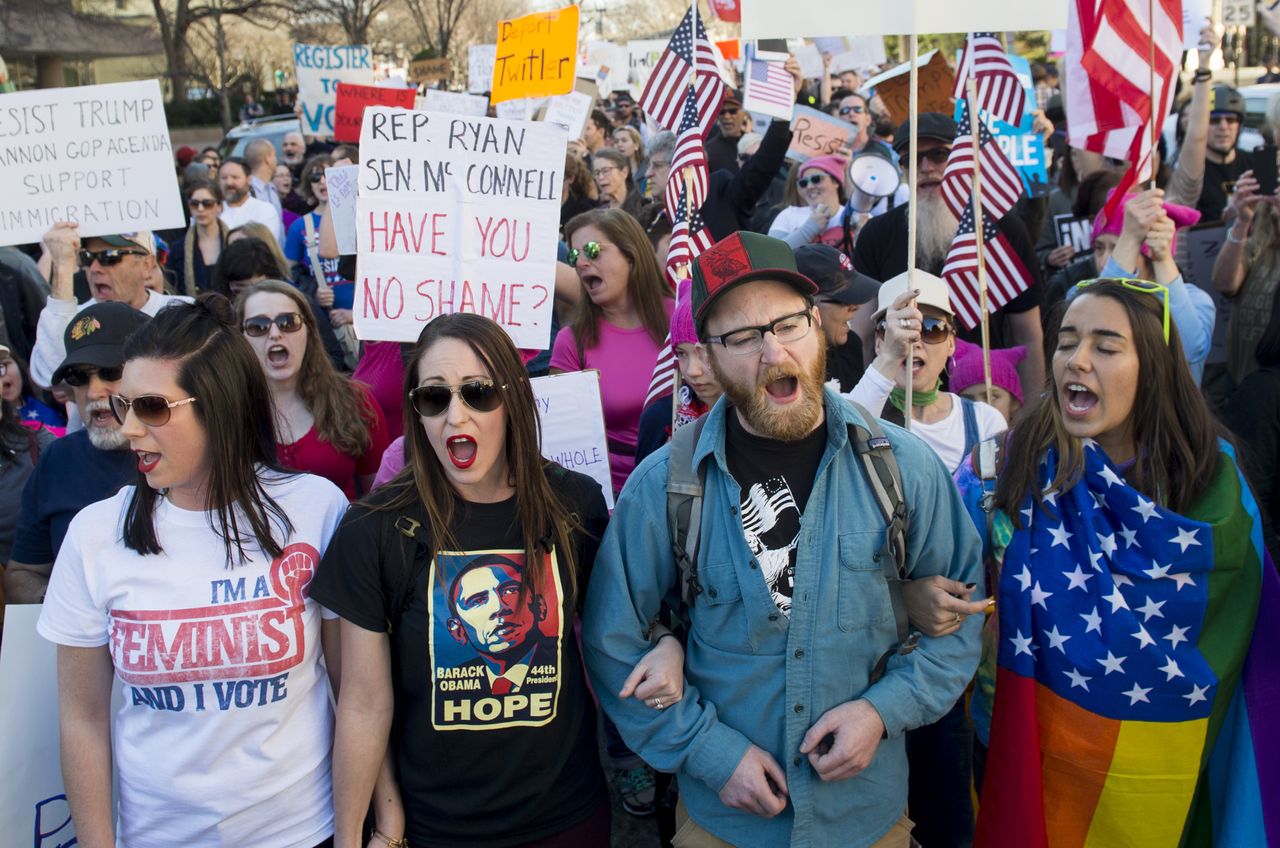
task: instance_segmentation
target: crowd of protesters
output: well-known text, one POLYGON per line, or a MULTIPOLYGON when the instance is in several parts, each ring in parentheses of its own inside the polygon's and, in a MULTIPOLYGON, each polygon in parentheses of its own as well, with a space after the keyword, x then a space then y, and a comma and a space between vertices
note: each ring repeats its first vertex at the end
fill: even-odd
POLYGON ((1264 153, 1238 148, 1244 98, 1200 71, 1181 82, 1176 150, 1163 150, 1158 180, 1108 204, 1126 166, 1068 146, 1056 71, 1036 65, 1033 107, 1052 181, 996 223, 1028 273, 1024 290, 991 315, 987 353, 979 329, 962 327, 942 268, 959 226, 940 189, 958 127, 950 114, 919 114, 912 160, 909 127, 863 84, 877 69, 831 69, 822 79, 806 80, 790 58, 795 97, 854 126, 842 150, 792 164, 788 121, 756 122, 731 91, 705 144, 711 173, 701 216, 714 239, 677 287, 664 272, 673 227, 664 204, 677 139, 652 127, 625 91, 603 98, 566 151, 553 333, 545 351, 518 350, 497 324, 472 314, 438 316, 413 344, 362 341, 352 332, 357 263, 334 248, 325 168, 359 162, 358 149, 300 135, 250 142, 241 158, 178 150, 187 227, 86 237, 64 221, 28 250, 0 249, 0 562, 6 604, 43 603, 38 632, 57 644, 63 776, 80 846, 609 846, 612 789, 628 815, 658 817, 661 844, 678 846, 1277 845, 1276 716, 1274 645, 1280 600, 1272 557, 1280 553, 1280 201, 1263 191, 1252 167, 1280 141, 1280 97, 1269 112, 1264 153), (531 377, 590 369, 599 372, 614 510, 591 478, 543 459, 531 377), (889 160, 918 186, 913 216, 904 190, 857 209, 848 164, 866 154, 889 160), (1218 221, 1227 227, 1209 279, 1191 279, 1187 227, 1218 221), (1055 216, 1092 222, 1088 245, 1058 244, 1055 216), (113 677, 124 683, 124 703, 112 713, 113 677), (667 360, 677 378, 653 386, 667 360))

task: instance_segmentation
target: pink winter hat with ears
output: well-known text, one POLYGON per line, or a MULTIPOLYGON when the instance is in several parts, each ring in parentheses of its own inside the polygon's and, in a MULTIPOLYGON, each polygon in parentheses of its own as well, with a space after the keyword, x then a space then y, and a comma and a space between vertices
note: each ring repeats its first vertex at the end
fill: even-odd
POLYGON ((671 318, 670 330, 671 346, 673 351, 681 344, 697 344, 698 340, 692 314, 691 294, 692 280, 687 278, 681 280, 678 285, 676 303, 671 318))
MULTIPOLYGON (((1133 192, 1128 192, 1123 197, 1120 205, 1110 219, 1106 218, 1105 208, 1098 213, 1093 224, 1092 240, 1096 240, 1098 236, 1106 234, 1119 236, 1122 232, 1124 219, 1123 206, 1139 195, 1133 192)), ((1200 220, 1201 214, 1198 210, 1177 204, 1165 202, 1163 206, 1165 212, 1175 224, 1175 234, 1171 242, 1170 249, 1171 254, 1176 251, 1176 231, 1195 224, 1200 220)), ((1140 252, 1149 257, 1149 249, 1144 244, 1140 252)), ((1115 191, 1111 188, 1107 196, 1109 202, 1115 191)))
MULTIPOLYGON (((949 379, 949 391, 957 394, 971 386, 984 383, 982 347, 957 339, 953 365, 949 379)), ((1005 389, 1021 403, 1024 398, 1017 366, 1026 356, 1026 349, 1023 345, 1004 349, 992 349, 990 353, 992 385, 1005 389)))

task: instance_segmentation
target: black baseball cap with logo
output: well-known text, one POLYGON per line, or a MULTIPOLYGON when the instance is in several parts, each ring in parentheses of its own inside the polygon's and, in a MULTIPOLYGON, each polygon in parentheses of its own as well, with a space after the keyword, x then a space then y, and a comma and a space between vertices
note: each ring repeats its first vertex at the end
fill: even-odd
POLYGON ((97 368, 116 368, 123 364, 123 349, 126 339, 149 319, 146 315, 124 303, 111 301, 91 305, 77 313, 64 331, 65 358, 52 375, 53 384, 61 383, 70 369, 77 366, 91 366, 97 368))
POLYGON ((845 305, 863 305, 877 296, 880 284, 873 279, 856 271, 848 257, 844 253, 829 245, 823 244, 806 244, 795 249, 795 260, 799 272, 815 282, 818 287, 817 299, 845 305))
POLYGON ((781 240, 749 231, 738 231, 723 239, 697 256, 693 261, 691 301, 692 313, 699 336, 703 336, 704 326, 710 308, 716 299, 729 290, 747 282, 762 280, 774 280, 790 286, 811 299, 818 291, 818 285, 798 270, 792 249, 781 240))

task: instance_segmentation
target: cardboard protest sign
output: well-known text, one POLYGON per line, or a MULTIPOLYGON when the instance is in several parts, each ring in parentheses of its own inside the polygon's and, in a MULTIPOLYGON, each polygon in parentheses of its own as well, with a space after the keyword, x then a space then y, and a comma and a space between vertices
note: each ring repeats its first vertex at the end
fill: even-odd
POLYGON ((838 118, 809 107, 796 105, 791 123, 792 139, 786 157, 795 161, 806 161, 813 157, 838 153, 850 143, 857 130, 855 126, 838 118))
POLYGON ((379 105, 409 109, 414 109, 416 90, 412 88, 396 88, 367 86, 338 83, 334 119, 334 137, 337 142, 358 143, 363 113, 368 106, 379 105))
POLYGON ((492 88, 493 72, 496 53, 496 45, 473 45, 468 48, 468 92, 474 94, 488 93, 492 88))
POLYGON ((1057 246, 1070 246, 1076 254, 1089 249, 1092 243, 1092 221, 1087 218, 1076 217, 1070 213, 1054 215, 1054 232, 1057 246))
POLYGON ((69 88, 53 88, 0 94, 0 246, 37 242, 57 221, 77 222, 81 237, 184 226, 184 218, 160 87, 156 79, 69 88))
POLYGON ((636 40, 628 42, 627 47, 629 72, 628 81, 634 94, 639 95, 643 90, 667 46, 668 40, 636 40))
MULTIPOLYGON (((918 108, 920 113, 931 112, 951 113, 953 109, 951 94, 954 82, 954 75, 940 50, 932 50, 918 57, 918 108)), ((905 62, 867 81, 866 85, 875 90, 895 123, 905 121, 909 114, 910 88, 910 62, 905 62)))
POLYGON ((410 62, 408 69, 408 80, 413 83, 431 82, 448 79, 451 75, 451 65, 449 59, 444 58, 426 59, 410 62))
POLYGON ((358 178, 359 164, 325 168, 325 172, 328 195, 329 212, 338 245, 339 254, 350 255, 357 253, 355 230, 356 198, 358 194, 358 178))
POLYGON ((535 378, 530 381, 541 423, 542 441, 542 455, 568 469, 586 474, 600 484, 608 508, 612 511, 614 504, 598 371, 589 370, 535 378))
POLYGON ((579 10, 575 4, 555 11, 534 13, 519 18, 499 21, 491 99, 496 104, 510 99, 562 95, 573 90, 577 55, 579 10))
POLYGON ((593 105, 593 98, 580 92, 575 91, 561 96, 549 98, 542 120, 563 127, 571 138, 580 138, 593 105))
POLYGON ((772 37, 803 37, 832 32, 877 36, 920 33, 991 31, 1044 30, 1065 27, 1067 22, 1067 0, 985 0, 981 3, 966 3, 953 0, 895 0, 883 3, 831 3, 827 0, 742 0, 742 38, 747 40, 772 37))
POLYGON ((501 324, 520 348, 543 349, 549 346, 561 190, 565 152, 564 133, 559 127, 541 122, 514 121, 373 107, 366 110, 360 143, 361 157, 356 227, 359 262, 354 308, 355 329, 361 339, 415 341, 425 323, 440 314, 467 312, 485 315, 501 324))
POLYGON ((436 89, 429 89, 424 97, 419 99, 418 109, 431 112, 441 112, 464 115, 483 116, 487 113, 488 101, 486 97, 436 89))
POLYGON ((298 85, 298 100, 302 113, 303 132, 310 135, 331 136, 334 131, 334 115, 336 104, 337 84, 340 82, 372 86, 375 80, 371 49, 364 45, 335 46, 299 43, 293 45, 296 78, 298 85))

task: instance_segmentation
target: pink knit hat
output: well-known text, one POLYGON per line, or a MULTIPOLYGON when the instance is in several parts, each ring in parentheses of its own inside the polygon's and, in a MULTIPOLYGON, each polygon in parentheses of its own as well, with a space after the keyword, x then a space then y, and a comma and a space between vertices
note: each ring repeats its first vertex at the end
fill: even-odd
MULTIPOLYGON (((957 339, 954 365, 950 371, 949 391, 957 394, 972 385, 984 383, 982 347, 957 339)), ((1026 349, 1023 345, 1005 349, 992 349, 990 353, 992 385, 1005 389, 1021 403, 1023 399, 1023 393, 1016 365, 1025 358, 1026 349)))
POLYGON ((681 280, 678 286, 676 303, 671 318, 670 330, 671 344, 673 352, 681 343, 697 344, 698 340, 692 315, 691 298, 692 280, 687 278, 681 280))
POLYGON ((797 171, 797 177, 801 176, 807 171, 817 169, 831 176, 838 184, 843 185, 845 178, 845 172, 847 161, 845 157, 834 154, 810 158, 802 163, 797 171))
MULTIPOLYGON (((1122 232, 1124 219, 1123 206, 1138 195, 1133 192, 1128 192, 1123 197, 1120 205, 1108 221, 1105 208, 1097 214, 1093 225, 1092 240, 1096 240, 1098 236, 1106 234, 1119 236, 1122 232)), ((1176 231, 1195 224, 1200 220, 1201 214, 1197 209, 1167 202, 1162 204, 1166 213, 1175 225, 1175 234, 1171 242, 1170 249, 1171 255, 1176 249, 1176 231)), ((1143 256, 1149 256, 1149 249, 1144 245, 1141 249, 1143 256)), ((1115 188, 1107 193, 1108 202, 1114 194, 1115 188)))

